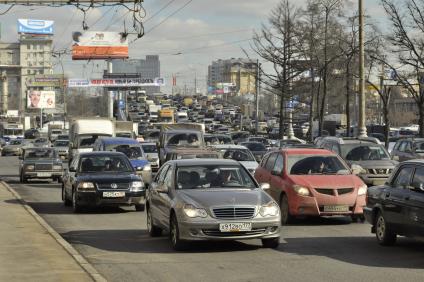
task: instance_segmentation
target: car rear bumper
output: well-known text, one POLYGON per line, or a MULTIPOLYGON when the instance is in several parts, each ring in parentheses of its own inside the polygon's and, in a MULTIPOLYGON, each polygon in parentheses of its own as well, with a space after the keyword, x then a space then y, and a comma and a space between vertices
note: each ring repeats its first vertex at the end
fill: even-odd
POLYGON ((60 178, 63 176, 62 172, 52 171, 44 171, 42 172, 24 172, 23 175, 25 178, 32 179, 43 179, 56 178, 60 178), (43 175, 39 174, 41 173, 45 175, 43 175))
POLYGON ((207 219, 200 221, 193 222, 187 221, 179 222, 180 239, 185 240, 203 241, 206 240, 232 240, 255 239, 275 238, 280 237, 280 225, 281 219, 278 217, 271 220, 264 220, 258 221, 250 219, 229 220, 207 219), (242 222, 252 222, 252 227, 251 231, 231 232, 221 232, 219 228, 219 223, 239 223, 242 222))
MULTIPOLYGON (((107 198, 103 197, 103 192, 110 192, 108 191, 98 191, 94 192, 77 192, 77 199, 80 205, 87 206, 99 206, 106 205, 111 206, 128 205, 145 204, 145 191, 131 192, 126 192, 124 197, 111 198, 107 198)), ((112 192, 114 191, 109 191, 112 192)))

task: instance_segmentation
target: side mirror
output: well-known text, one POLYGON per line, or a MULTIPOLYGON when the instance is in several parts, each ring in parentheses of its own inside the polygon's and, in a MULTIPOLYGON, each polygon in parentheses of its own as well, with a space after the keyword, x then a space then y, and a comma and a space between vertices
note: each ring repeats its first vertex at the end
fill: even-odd
POLYGON ((281 175, 281 172, 274 170, 272 170, 271 173, 272 175, 279 176, 281 175))
POLYGON ((396 156, 396 155, 392 157, 393 160, 398 161, 399 161, 399 156, 396 156))
POLYGON ((260 186, 261 189, 265 191, 269 190, 271 188, 269 183, 261 183, 260 186))
POLYGON ((157 192, 160 193, 167 194, 169 190, 168 188, 169 187, 164 184, 160 184, 162 185, 158 185, 156 189, 157 192))
POLYGON ((76 168, 74 167, 69 167, 69 172, 76 172, 76 168))
POLYGON ((356 164, 352 164, 351 167, 352 172, 354 175, 358 175, 365 172, 365 171, 361 166, 356 164))

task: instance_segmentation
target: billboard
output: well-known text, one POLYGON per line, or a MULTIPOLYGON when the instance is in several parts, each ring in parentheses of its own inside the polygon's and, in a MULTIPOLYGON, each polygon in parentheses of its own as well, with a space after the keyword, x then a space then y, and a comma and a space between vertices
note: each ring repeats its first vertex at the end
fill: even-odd
POLYGON ((36 75, 30 76, 26 83, 27 86, 34 87, 54 87, 58 88, 63 86, 63 75, 59 74, 39 74, 41 75, 36 75))
POLYGON ((236 90, 236 84, 232 83, 216 83, 215 95, 216 94, 226 94, 237 91, 236 90))
POLYGON ((18 19, 18 33, 33 34, 53 35, 53 27, 54 21, 43 20, 25 19, 18 19))
POLYGON ((165 84, 163 78, 146 79, 142 78, 110 78, 106 79, 68 79, 68 87, 72 88, 75 87, 108 87, 112 88, 115 87, 135 87, 158 86, 164 86, 165 84))
POLYGON ((30 90, 28 91, 27 100, 27 108, 30 109, 51 109, 55 108, 55 91, 46 91, 30 90))
POLYGON ((73 61, 74 60, 108 59, 114 58, 115 59, 124 59, 128 58, 128 41, 126 37, 123 37, 121 33, 117 32, 88 31, 84 32, 74 32, 72 36, 73 37, 72 56, 73 61))

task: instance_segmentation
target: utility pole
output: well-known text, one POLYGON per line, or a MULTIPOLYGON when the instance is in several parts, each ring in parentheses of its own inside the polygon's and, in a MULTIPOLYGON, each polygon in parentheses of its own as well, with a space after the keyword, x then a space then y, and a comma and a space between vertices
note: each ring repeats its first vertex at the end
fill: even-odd
MULTIPOLYGON (((108 103, 108 116, 111 120, 113 118, 114 108, 114 102, 113 95, 113 91, 111 91, 105 90, 107 91, 108 103)), ((113 67, 112 62, 113 61, 109 60, 107 62, 107 73, 110 74, 113 72, 113 67)))
MULTIPOLYGON (((384 75, 385 71, 384 68, 384 64, 382 64, 381 67, 382 67, 381 71, 380 80, 380 94, 383 95, 384 95, 385 90, 384 87, 384 75)), ((379 94, 378 99, 379 103, 378 104, 378 121, 380 125, 383 123, 382 120, 382 98, 379 94)))
POLYGON ((195 74, 194 83, 194 95, 197 95, 197 74, 195 69, 195 73, 193 74, 195 74))
POLYGON ((0 80, 2 85, 1 98, 1 112, 2 114, 6 114, 8 109, 8 82, 7 75, 6 71, 2 71, 0 74, 0 80))
POLYGON ((358 137, 367 137, 367 131, 365 123, 365 118, 366 120, 365 113, 365 85, 364 62, 364 13, 363 0, 359 0, 359 77, 359 110, 358 133, 358 137))
POLYGON ((259 124, 259 101, 260 83, 260 67, 259 60, 258 58, 256 63, 257 69, 256 86, 255 105, 255 114, 256 118, 255 125, 255 132, 256 136, 258 134, 259 124))

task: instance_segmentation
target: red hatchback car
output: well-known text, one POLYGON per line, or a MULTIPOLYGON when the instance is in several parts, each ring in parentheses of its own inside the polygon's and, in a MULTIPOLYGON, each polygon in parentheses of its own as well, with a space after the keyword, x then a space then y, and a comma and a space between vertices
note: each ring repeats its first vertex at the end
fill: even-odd
POLYGON ((343 215, 351 216, 353 220, 363 217, 363 208, 366 204, 366 197, 367 187, 360 178, 353 174, 345 162, 336 154, 330 151, 321 149, 285 149, 272 152, 264 156, 259 167, 255 170, 255 178, 260 183, 269 183, 271 187, 267 192, 280 204, 282 224, 289 223, 295 216, 320 216, 343 215))

